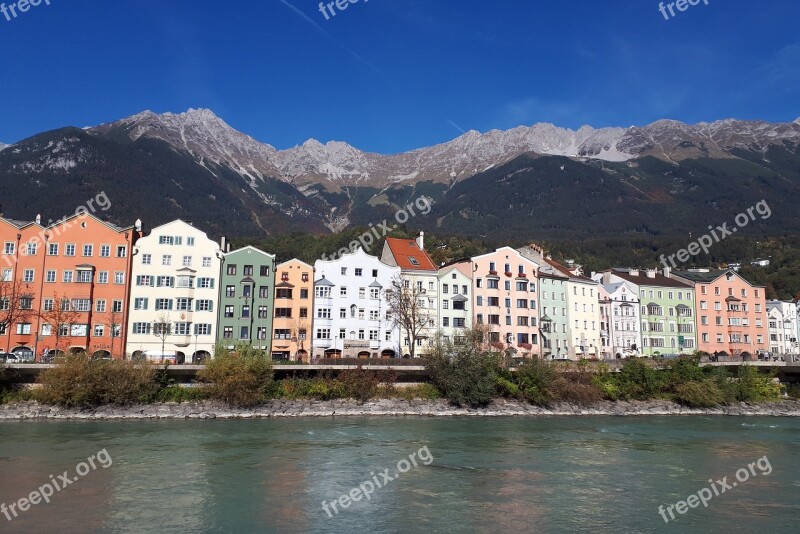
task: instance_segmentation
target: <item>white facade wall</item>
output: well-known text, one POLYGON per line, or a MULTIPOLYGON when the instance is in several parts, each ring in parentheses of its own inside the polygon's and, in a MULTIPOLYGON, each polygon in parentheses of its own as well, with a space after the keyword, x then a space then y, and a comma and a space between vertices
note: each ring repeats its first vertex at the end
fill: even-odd
POLYGON ((795 304, 791 302, 777 301, 767 301, 768 321, 769 321, 770 351, 779 354, 798 354, 798 337, 797 339, 798 326, 797 309, 795 304))
POLYGON ((590 280, 570 279, 567 283, 567 308, 570 349, 569 354, 571 358, 583 358, 600 357, 600 314, 598 301, 599 293, 597 283, 590 280))
POLYGON ((127 345, 126 352, 130 355, 139 351, 162 352, 162 340, 153 333, 153 324, 165 319, 170 323, 170 333, 163 344, 164 354, 183 353, 188 364, 196 352, 205 352, 213 356, 216 334, 221 251, 219 245, 200 230, 185 222, 177 220, 153 229, 148 236, 140 238, 134 247, 132 273, 127 345))
POLYGON ((639 298, 638 292, 635 286, 629 282, 617 283, 605 287, 610 299, 610 315, 609 324, 611 357, 615 358, 619 353, 622 358, 636 356, 640 353, 642 344, 640 328, 641 324, 639 298))
POLYGON ((400 357, 400 342, 398 329, 387 317, 388 305, 384 290, 391 289, 393 279, 400 276, 400 268, 384 264, 376 257, 368 255, 360 248, 354 252, 330 261, 318 260, 315 264, 315 276, 313 344, 313 358, 324 357, 325 351, 340 350, 343 357, 358 357, 359 352, 368 352, 371 357, 379 357, 385 351, 390 350, 400 357))

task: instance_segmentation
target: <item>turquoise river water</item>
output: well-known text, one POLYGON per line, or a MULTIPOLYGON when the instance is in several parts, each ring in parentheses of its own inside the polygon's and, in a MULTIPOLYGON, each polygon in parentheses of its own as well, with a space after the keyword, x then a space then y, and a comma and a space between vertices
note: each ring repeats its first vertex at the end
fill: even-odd
POLYGON ((673 417, 452 418, 314 418, 232 421, 0 422, 0 532, 156 532, 173 533, 323 532, 338 533, 449 532, 770 532, 800 532, 800 420, 787 418, 673 417))

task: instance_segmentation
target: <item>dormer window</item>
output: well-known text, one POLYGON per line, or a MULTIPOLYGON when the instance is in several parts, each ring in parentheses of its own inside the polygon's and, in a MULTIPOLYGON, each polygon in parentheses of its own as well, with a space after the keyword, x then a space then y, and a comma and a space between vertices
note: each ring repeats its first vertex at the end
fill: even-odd
POLYGON ((409 260, 411 264, 415 266, 419 266, 419 264, 418 260, 414 257, 413 256, 409 256, 409 260))

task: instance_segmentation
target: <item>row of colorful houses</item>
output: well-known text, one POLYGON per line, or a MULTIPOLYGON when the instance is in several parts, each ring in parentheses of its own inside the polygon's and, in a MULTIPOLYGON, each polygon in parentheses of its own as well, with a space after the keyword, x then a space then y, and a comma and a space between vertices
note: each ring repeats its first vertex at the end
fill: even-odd
POLYGON ((279 263, 274 255, 250 246, 232 250, 224 238, 217 243, 192 224, 178 220, 159 226, 145 236, 140 221, 129 227, 118 227, 85 212, 50 225, 0 218, 0 350, 31 358, 60 352, 83 351, 97 356, 171 358, 189 363, 209 358, 219 345, 230 349, 241 342, 270 352, 275 360, 307 360, 325 357, 377 358, 425 355, 439 338, 459 343, 469 329, 481 327, 491 345, 523 358, 540 356, 554 359, 617 358, 703 352, 747 358, 763 353, 796 354, 798 334, 797 307, 792 303, 765 301, 765 288, 753 285, 733 270, 696 269, 683 271, 616 268, 586 275, 579 265, 558 263, 535 244, 520 248, 502 247, 489 253, 437 266, 425 250, 424 233, 413 239, 386 238, 378 257, 358 248, 333 260, 317 260, 313 266, 296 259, 279 263))

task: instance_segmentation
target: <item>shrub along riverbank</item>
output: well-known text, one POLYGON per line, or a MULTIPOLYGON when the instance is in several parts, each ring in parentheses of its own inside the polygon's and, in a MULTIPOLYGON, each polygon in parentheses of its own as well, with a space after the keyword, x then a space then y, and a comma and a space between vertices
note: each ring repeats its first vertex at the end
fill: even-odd
POLYGON ((42 373, 38 380, 39 388, 19 389, 9 372, 0 367, 0 398, 6 403, 34 400, 44 404, 73 408, 93 408, 99 406, 124 406, 167 402, 216 401, 235 408, 249 408, 262 405, 273 399, 329 401, 339 399, 355 399, 359 404, 376 398, 419 399, 432 400, 442 398, 459 407, 486 407, 496 399, 508 399, 545 407, 563 404, 590 407, 602 401, 634 401, 663 400, 694 408, 710 408, 743 402, 756 403, 776 401, 782 397, 782 386, 770 375, 763 374, 755 367, 740 367, 734 370, 717 367, 700 367, 696 358, 675 359, 662 369, 654 369, 641 360, 629 360, 618 373, 603 368, 591 370, 584 363, 568 366, 535 360, 519 363, 514 367, 499 354, 484 351, 477 344, 463 346, 441 345, 427 361, 430 383, 401 387, 395 384, 396 377, 392 372, 352 369, 333 375, 275 380, 271 362, 262 351, 241 347, 233 354, 221 350, 198 375, 196 387, 184 387, 171 383, 162 369, 127 361, 94 361, 82 356, 68 356, 57 366, 42 373))

